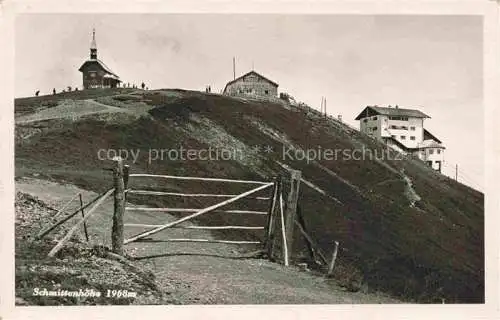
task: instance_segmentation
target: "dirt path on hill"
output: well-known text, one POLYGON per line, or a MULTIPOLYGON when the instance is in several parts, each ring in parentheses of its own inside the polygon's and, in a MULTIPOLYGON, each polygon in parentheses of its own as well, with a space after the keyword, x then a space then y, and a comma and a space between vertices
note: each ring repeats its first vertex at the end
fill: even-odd
POLYGON ((63 101, 58 105, 54 107, 42 109, 32 114, 25 115, 21 116, 16 119, 16 124, 25 124, 40 121, 54 119, 60 119, 64 118, 73 119, 86 115, 102 113, 110 113, 123 112, 127 111, 116 107, 110 106, 99 103, 91 99, 87 100, 79 100, 75 101, 71 100, 67 100, 63 101))
POLYGON ((57 106, 42 109, 32 114, 24 115, 17 117, 15 121, 18 125, 27 124, 40 121, 56 119, 68 119, 75 120, 83 116, 98 114, 106 114, 123 113, 135 116, 140 116, 146 114, 151 107, 138 104, 131 104, 125 108, 121 108, 117 106, 110 105, 102 103, 93 99, 79 100, 71 100, 69 99, 61 101, 57 106))
MULTIPOLYGON (((153 268, 158 284, 164 292, 169 292, 185 304, 336 304, 369 303, 399 303, 401 302, 380 293, 370 294, 348 292, 323 278, 291 267, 287 268, 279 264, 246 256, 236 246, 224 244, 184 243, 143 243, 137 242, 126 245, 126 251, 139 262, 153 268)), ((16 191, 27 193, 37 197, 51 207, 60 208, 77 193, 81 191, 85 204, 98 194, 70 185, 65 185, 43 180, 28 178, 23 178, 16 181, 16 191)), ((109 198, 88 221, 91 244, 102 244, 109 245, 113 202, 109 198)), ((125 216, 125 223, 160 224, 175 220, 173 216, 162 213, 127 212, 125 216)), ((198 238, 213 239, 208 231, 179 229, 169 229, 152 236, 156 240, 171 238, 198 238)), ((125 236, 130 236, 144 230, 139 228, 126 227, 125 236)), ((77 199, 70 208, 76 209, 79 205, 77 199)), ((83 231, 78 235, 83 238, 83 231)))

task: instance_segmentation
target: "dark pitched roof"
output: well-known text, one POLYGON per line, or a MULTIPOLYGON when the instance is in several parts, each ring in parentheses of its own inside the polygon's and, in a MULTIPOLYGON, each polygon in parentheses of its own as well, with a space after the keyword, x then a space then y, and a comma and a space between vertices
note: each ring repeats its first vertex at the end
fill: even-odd
POLYGON ((425 114, 418 110, 410 109, 399 108, 393 107, 394 108, 385 107, 371 106, 367 106, 354 120, 359 120, 367 116, 376 115, 400 116, 412 117, 423 118, 431 118, 425 114))
POLYGON ((84 72, 82 70, 85 65, 89 63, 95 63, 99 64, 101 68, 109 74, 110 74, 116 77, 118 81, 119 77, 117 74, 116 74, 100 60, 98 59, 88 59, 90 60, 86 60, 79 69, 80 72, 84 72))
POLYGON ((439 143, 442 143, 442 141, 440 140, 428 131, 429 130, 424 129, 424 140, 428 140, 431 139, 439 143))
POLYGON ((269 82, 273 85, 277 87, 279 86, 277 83, 267 78, 256 72, 252 70, 252 71, 249 72, 227 83, 224 89, 224 93, 225 92, 227 87, 232 84, 245 77, 251 74, 254 74, 263 79, 269 82))

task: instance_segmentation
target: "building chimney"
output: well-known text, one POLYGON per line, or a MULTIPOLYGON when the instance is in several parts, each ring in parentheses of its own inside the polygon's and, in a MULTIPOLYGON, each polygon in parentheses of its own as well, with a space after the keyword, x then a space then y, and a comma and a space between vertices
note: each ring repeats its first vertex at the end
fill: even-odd
POLYGON ((396 105, 395 108, 398 109, 398 105, 396 105))

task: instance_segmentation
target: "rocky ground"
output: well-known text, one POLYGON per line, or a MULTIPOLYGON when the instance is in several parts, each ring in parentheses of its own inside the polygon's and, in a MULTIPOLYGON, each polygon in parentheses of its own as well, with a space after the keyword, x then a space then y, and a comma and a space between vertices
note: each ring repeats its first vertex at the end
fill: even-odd
POLYGON ((107 249, 101 246, 89 247, 81 241, 81 236, 73 238, 66 247, 54 258, 47 258, 47 253, 57 243, 55 239, 63 235, 68 228, 63 226, 48 237, 41 240, 34 240, 34 235, 39 231, 41 226, 49 222, 56 211, 35 197, 18 191, 16 195, 16 305, 67 305, 136 304, 176 304, 181 303, 174 298, 164 294, 155 283, 153 273, 142 265, 139 268, 130 263, 125 264, 106 257, 107 249), (102 293, 102 297, 47 297, 34 294, 37 289, 41 292, 44 288, 50 291, 65 290, 94 290, 102 293), (120 289, 126 287, 128 291, 137 293, 137 297, 124 297, 118 298, 106 297, 107 290, 120 289))

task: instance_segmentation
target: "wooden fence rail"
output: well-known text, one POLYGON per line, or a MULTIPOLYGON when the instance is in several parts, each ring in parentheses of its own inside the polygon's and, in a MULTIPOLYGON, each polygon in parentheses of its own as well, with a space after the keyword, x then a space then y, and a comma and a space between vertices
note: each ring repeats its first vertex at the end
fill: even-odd
POLYGON ((142 238, 136 241, 139 242, 157 243, 166 242, 188 242, 209 243, 214 243, 233 244, 259 244, 262 242, 258 241, 238 241, 226 240, 204 239, 163 239, 159 240, 147 239, 142 238))
MULTIPOLYGON (((204 197, 225 198, 231 198, 237 196, 237 194, 198 194, 182 193, 166 192, 147 190, 126 190, 126 193, 130 194, 151 195, 169 196, 190 197, 204 197)), ((270 198, 268 197, 247 197, 248 199, 265 200, 270 200, 270 198)))
POLYGON ((52 218, 53 219, 57 219, 68 207, 77 197, 81 195, 81 193, 77 193, 66 203, 63 206, 52 218))
POLYGON ((334 249, 332 254, 332 258, 329 265, 327 275, 328 277, 332 276, 334 267, 336 260, 338 252, 339 241, 335 241, 334 244, 334 249))
MULTIPOLYGON (((83 201, 81 193, 79 193, 79 198, 81 211, 82 217, 83 219, 85 216, 85 215, 83 207, 83 201)), ((84 231, 87 243, 89 241, 89 237, 88 233, 87 226, 86 222, 84 222, 83 227, 84 227, 84 231)))
MULTIPOLYGON (((160 208, 138 207, 125 207, 126 210, 131 211, 135 211, 158 212, 170 212, 183 213, 198 212, 204 208, 160 208)), ((268 212, 264 211, 241 210, 212 210, 212 212, 226 213, 243 214, 268 215, 268 212)))
MULTIPOLYGON (((264 228, 265 227, 251 226, 174 226, 170 228, 187 229, 208 230, 227 230, 231 229, 238 230, 238 229, 243 230, 263 230, 264 228)), ((154 228, 160 227, 163 225, 145 224, 135 224, 131 223, 129 224, 124 224, 125 227, 133 227, 154 228)))
POLYGON ((316 251, 319 256, 324 264, 328 264, 328 262, 326 258, 319 249, 319 248, 312 239, 310 235, 304 230, 301 224, 300 224, 296 219, 294 223, 298 226, 299 230, 302 234, 308 243, 314 248, 318 248, 317 251, 316 251))
POLYGON ((177 176, 162 175, 144 174, 131 174, 128 176, 133 177, 142 177, 163 178, 167 179, 186 180, 202 181, 221 182, 237 183, 252 184, 256 184, 265 185, 269 183, 269 182, 258 181, 244 180, 225 179, 219 178, 209 178, 199 177, 177 176))

